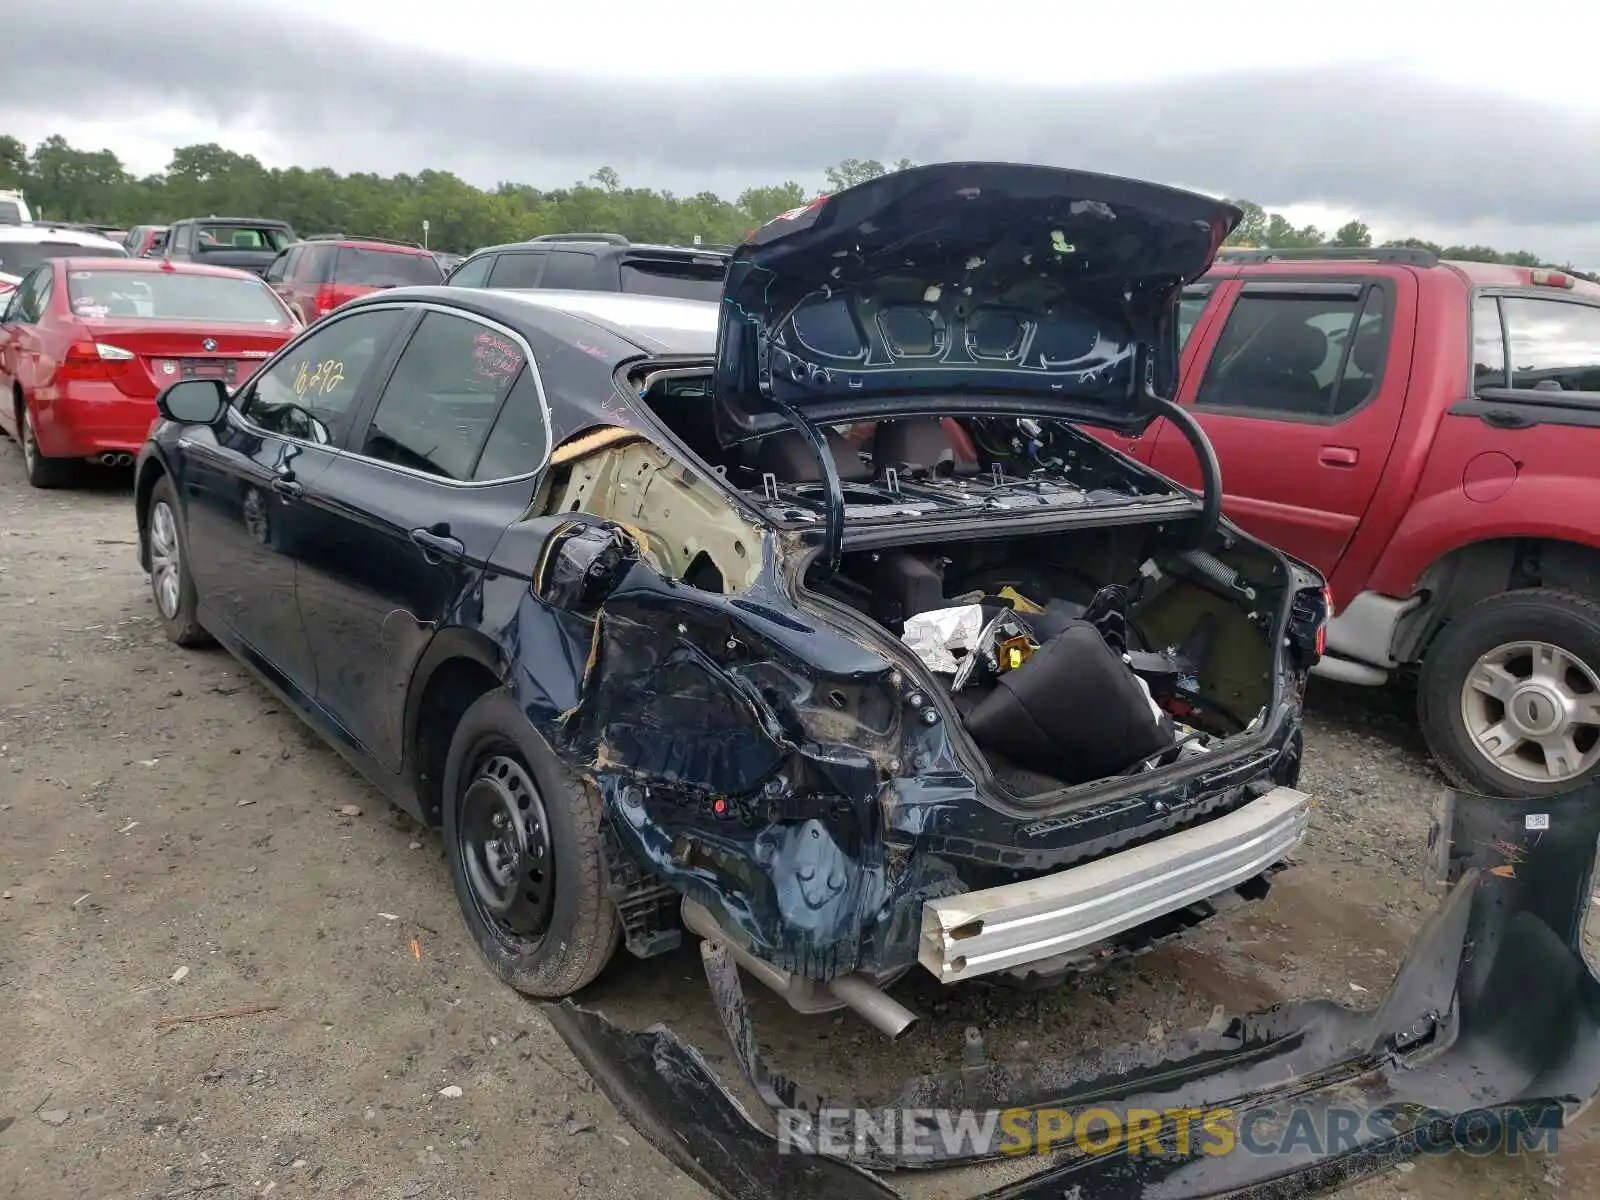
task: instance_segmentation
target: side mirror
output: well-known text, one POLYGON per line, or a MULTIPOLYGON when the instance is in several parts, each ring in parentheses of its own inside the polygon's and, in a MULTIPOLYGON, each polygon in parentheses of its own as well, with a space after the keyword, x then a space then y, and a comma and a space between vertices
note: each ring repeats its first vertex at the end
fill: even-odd
POLYGON ((223 381, 212 379, 192 379, 179 381, 168 386, 157 397, 156 404, 161 416, 176 423, 188 425, 214 425, 220 420, 228 405, 228 392, 223 381))
POLYGON ((551 536, 541 560, 534 584, 534 593, 552 607, 580 613, 590 613, 608 598, 640 557, 639 546, 631 534, 615 524, 571 522, 558 528, 551 536))

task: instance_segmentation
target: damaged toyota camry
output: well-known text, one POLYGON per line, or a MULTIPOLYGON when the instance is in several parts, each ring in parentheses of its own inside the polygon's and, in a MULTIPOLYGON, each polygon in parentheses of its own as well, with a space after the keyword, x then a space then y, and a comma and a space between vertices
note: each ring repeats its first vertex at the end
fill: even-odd
MULTIPOLYGON (((1322 578, 1224 520, 1216 459, 1197 424, 1169 400, 1180 365, 1175 303, 1184 284, 1204 272, 1240 214, 1223 202, 1155 185, 1053 168, 956 163, 901 171, 780 216, 734 254, 720 303, 576 292, 406 288, 355 300, 307 330, 232 395, 211 380, 173 384, 139 462, 136 501, 142 560, 167 634, 182 645, 215 638, 255 671, 393 801, 441 830, 462 916, 496 973, 543 1000, 574 1051, 647 1134, 720 1195, 893 1195, 866 1171, 908 1165, 879 1155, 769 1159, 772 1142, 670 1031, 631 1035, 565 999, 596 977, 619 948, 648 959, 695 937, 746 1083, 776 1108, 816 1104, 762 1066, 741 991, 741 969, 803 1013, 849 1008, 892 1038, 918 1021, 889 989, 910 970, 956 985, 975 978, 1045 983, 1177 934, 1230 906, 1262 897, 1305 833, 1311 799, 1299 790, 1301 699, 1329 611, 1322 578), (1190 443, 1202 468, 1198 495, 1118 455, 1077 425, 1136 433, 1164 416, 1190 443)), ((1285 1018, 1218 1034, 1168 1080, 1201 1079, 1208 1093, 1281 1084, 1293 1040, 1308 1062, 1327 1049, 1285 1018)), ((1035 1105, 1068 1068, 1022 1080, 968 1061, 961 1079, 1016 1084, 1006 1104, 1035 1105)), ((1096 1095, 1138 1092, 1123 1058, 1104 1059, 1096 1095)), ((1433 1026, 1411 1021, 1411 1044, 1434 1045, 1449 1002, 1431 994, 1433 1026)), ((1212 1195, 1174 1177, 1175 1191, 1139 1192, 1137 1170, 1113 1194, 1212 1195)), ((917 1094, 949 1102, 950 1089, 926 1080, 917 1094)))

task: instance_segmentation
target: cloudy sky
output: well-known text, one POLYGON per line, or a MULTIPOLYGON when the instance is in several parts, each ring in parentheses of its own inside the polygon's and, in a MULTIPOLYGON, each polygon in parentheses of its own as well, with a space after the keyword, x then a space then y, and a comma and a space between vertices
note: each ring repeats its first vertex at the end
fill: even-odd
POLYGON ((748 185, 795 179, 817 188, 824 167, 846 157, 1031 160, 1110 171, 1246 198, 1328 228, 1358 214, 1379 233, 1527 249, 1581 266, 1600 266, 1600 97, 1591 68, 1600 21, 1569 4, 1344 0, 1336 6, 1241 0, 1225 5, 1129 0, 1114 3, 803 0, 765 5, 708 0, 589 0, 557 7, 520 0, 213 0, 48 0, 6 27, 0 82, 0 129, 31 142, 57 131, 76 144, 111 147, 138 172, 161 169, 174 145, 214 140, 275 165, 327 165, 343 171, 449 169, 482 186, 508 179, 548 186, 567 184, 609 164, 627 183, 732 196, 748 185))

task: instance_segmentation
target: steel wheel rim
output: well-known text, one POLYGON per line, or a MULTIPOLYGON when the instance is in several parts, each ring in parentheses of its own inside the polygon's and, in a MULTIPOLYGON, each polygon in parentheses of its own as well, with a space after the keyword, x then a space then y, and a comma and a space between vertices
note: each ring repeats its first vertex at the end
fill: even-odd
POLYGON ((461 799, 457 820, 458 854, 474 904, 482 918, 506 940, 527 945, 538 944, 549 927, 554 901, 555 865, 543 800, 526 767, 506 753, 486 754, 461 799))
POLYGON ((151 510, 151 568, 153 589, 160 613, 167 619, 175 618, 178 612, 181 594, 181 558, 175 518, 169 504, 159 500, 151 510))
POLYGON ((22 410, 22 431, 21 446, 25 465, 30 473, 34 470, 38 457, 38 451, 35 433, 30 411, 23 405, 22 410))
POLYGON ((1477 752, 1498 770, 1524 782, 1540 784, 1558 783, 1579 778, 1600 763, 1600 672, 1573 652, 1546 641, 1520 640, 1501 644, 1480 656, 1468 674, 1461 695, 1461 716, 1468 736, 1477 752))

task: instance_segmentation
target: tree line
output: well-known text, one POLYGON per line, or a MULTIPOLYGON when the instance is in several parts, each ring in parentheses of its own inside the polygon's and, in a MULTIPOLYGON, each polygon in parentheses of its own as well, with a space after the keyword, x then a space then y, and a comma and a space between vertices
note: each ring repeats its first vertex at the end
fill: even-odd
MULTIPOLYGON (((752 228, 815 197, 796 181, 748 189, 731 201, 708 191, 686 196, 648 188, 626 187, 609 166, 568 187, 547 190, 512 182, 481 190, 449 172, 426 170, 416 174, 339 173, 329 168, 266 168, 257 158, 210 143, 177 148, 165 171, 144 176, 133 175, 111 149, 81 150, 55 134, 31 149, 16 137, 0 134, 0 189, 22 189, 37 217, 66 222, 94 222, 118 225, 159 224, 203 214, 270 217, 285 220, 302 233, 337 232, 422 241, 422 221, 429 221, 429 246, 459 253, 552 232, 597 231, 620 233, 634 240, 688 244, 698 235, 707 244, 739 243, 752 228)), ((1295 227, 1286 217, 1245 200, 1232 200, 1246 214, 1228 243, 1262 248, 1371 247, 1369 226, 1355 219, 1329 234, 1313 226, 1295 227)), ((1446 246, 1409 238, 1383 244, 1431 249, 1448 258, 1533 266, 1552 265, 1525 251, 1503 252, 1487 246, 1446 246)), ((912 165, 851 158, 825 170, 827 193, 912 165)))

